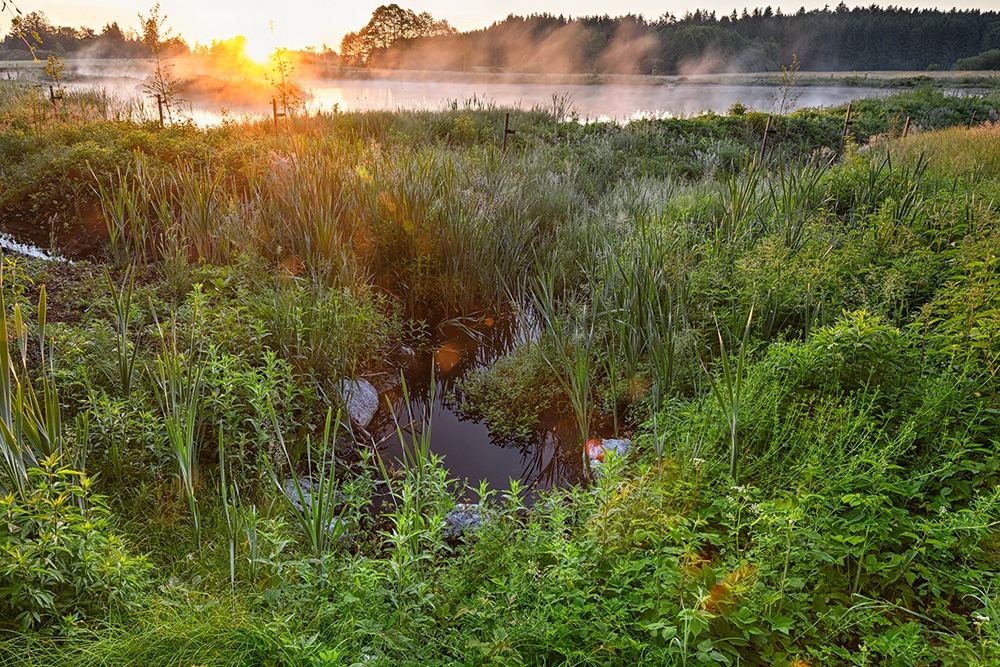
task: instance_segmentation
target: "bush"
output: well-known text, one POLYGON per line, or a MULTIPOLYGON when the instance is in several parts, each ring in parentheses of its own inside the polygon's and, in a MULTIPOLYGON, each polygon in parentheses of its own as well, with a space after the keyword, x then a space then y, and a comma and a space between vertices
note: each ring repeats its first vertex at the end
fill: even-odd
POLYGON ((111 604, 118 602, 132 604, 146 582, 147 568, 144 558, 131 556, 126 550, 122 537, 111 530, 109 513, 100 498, 89 495, 90 479, 59 464, 59 457, 52 457, 28 471, 29 485, 23 496, 9 495, 0 500, 0 623, 25 629, 47 625, 60 620, 74 620, 107 612, 111 604))

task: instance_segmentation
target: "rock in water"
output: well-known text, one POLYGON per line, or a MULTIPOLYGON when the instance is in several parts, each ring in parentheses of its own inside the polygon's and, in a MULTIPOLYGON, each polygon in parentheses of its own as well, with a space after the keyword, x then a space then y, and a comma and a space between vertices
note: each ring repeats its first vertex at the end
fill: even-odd
POLYGON ((457 539, 469 532, 479 528, 486 519, 478 504, 470 503, 460 503, 447 513, 444 519, 443 536, 450 539, 457 539))
POLYGON ((603 463, 608 452, 612 452, 617 459, 626 456, 631 450, 633 446, 632 442, 627 439, 604 439, 592 438, 587 443, 587 453, 592 463, 603 463))
POLYGON ((614 455, 619 458, 626 456, 630 452, 633 447, 633 443, 627 439, 603 439, 602 446, 605 452, 614 452, 614 455))
POLYGON ((369 424, 377 411, 379 406, 379 394, 375 387, 366 380, 341 380, 338 384, 338 389, 348 414, 353 422, 363 427, 369 424))

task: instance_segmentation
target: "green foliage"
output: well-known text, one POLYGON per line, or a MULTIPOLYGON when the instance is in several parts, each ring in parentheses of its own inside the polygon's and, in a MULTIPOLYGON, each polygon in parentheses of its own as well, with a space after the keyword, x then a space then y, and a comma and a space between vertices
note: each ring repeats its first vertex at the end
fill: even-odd
POLYGON ((975 56, 956 60, 952 67, 953 70, 963 71, 964 70, 996 70, 1000 69, 1000 49, 993 48, 985 51, 975 56))
POLYGON ((34 369, 29 368, 29 331, 19 303, 15 303, 10 326, 4 296, 0 292, 0 456, 0 492, 11 494, 24 493, 28 482, 28 470, 39 465, 43 459, 63 453, 62 421, 58 390, 51 376, 51 367, 46 368, 46 358, 52 356, 46 337, 46 292, 43 284, 39 292, 37 331, 38 356, 42 369, 41 392, 37 391, 31 377, 34 369), (10 340, 17 340, 18 357, 11 354, 10 340))
POLYGON ((499 359, 489 366, 477 369, 463 378, 459 384, 458 393, 461 397, 463 412, 473 417, 479 417, 489 426, 491 434, 505 440, 522 441, 530 437, 544 412, 555 406, 561 387, 537 345, 524 345, 515 349, 511 354, 499 359))
MULTIPOLYGON (((506 154, 494 145, 504 110, 476 101, 449 111, 320 115, 277 136, 252 121, 205 130, 103 121, 37 126, 26 108, 6 106, 0 142, 3 216, 58 210, 73 231, 108 228, 114 268, 5 259, 4 299, 22 304, 5 319, 11 436, 18 504, 37 491, 26 470, 60 446, 88 468, 131 537, 157 565, 141 611, 124 607, 101 628, 70 619, 58 644, 30 627, 0 644, 0 662, 38 664, 482 664, 995 664, 998 553, 998 404, 997 165, 994 127, 913 132, 988 112, 994 98, 955 98, 921 90, 856 105, 855 146, 834 162, 844 109, 792 112, 779 119, 764 163, 753 163, 767 117, 759 112, 616 124, 564 122, 565 109, 514 111, 517 139, 506 154), (324 420, 334 381, 399 373, 401 339, 452 314, 497 318, 525 312, 523 342, 491 366, 463 379, 457 392, 499 433, 540 436, 541 412, 574 412, 585 435, 630 437, 640 447, 624 462, 611 456, 584 485, 543 492, 512 481, 508 492, 459 488, 435 450, 429 415, 406 414, 396 433, 404 453, 400 465, 376 455, 379 442, 324 420), (483 524, 458 539, 447 535, 442 522, 461 495, 475 491, 483 524), (912 137, 893 140, 909 114, 912 137)), ((39 584, 29 626, 56 623, 75 612, 37 608, 64 584, 39 584)), ((102 506, 67 492, 65 511, 91 512, 102 506)), ((570 444, 544 456, 577 457, 570 444)), ((88 610, 106 611, 107 591, 88 610)))
POLYGON ((40 461, 41 467, 29 469, 26 489, 20 497, 12 493, 0 498, 0 551, 3 564, 0 568, 0 607, 3 611, 3 625, 24 630, 59 623, 77 624, 89 617, 106 615, 111 607, 119 604, 134 605, 147 582, 149 569, 143 559, 129 555, 122 537, 113 530, 108 512, 100 498, 90 494, 90 481, 78 472, 60 465, 59 457, 53 456, 40 461))

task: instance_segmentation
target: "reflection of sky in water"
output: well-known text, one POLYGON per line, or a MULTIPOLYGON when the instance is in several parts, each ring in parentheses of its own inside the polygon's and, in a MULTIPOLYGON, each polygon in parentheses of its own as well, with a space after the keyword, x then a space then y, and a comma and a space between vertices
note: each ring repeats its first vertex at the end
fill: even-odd
MULTIPOLYGON (((304 84, 313 97, 307 104, 312 111, 337 109, 343 111, 386 110, 438 110, 456 107, 460 109, 494 105, 505 107, 559 109, 576 115, 581 119, 626 121, 631 119, 697 115, 710 110, 723 114, 737 101, 756 111, 777 112, 782 92, 780 87, 773 85, 700 84, 696 83, 587 85, 575 84, 453 82, 380 80, 324 80, 304 84)), ((897 92, 893 89, 838 86, 793 87, 786 103, 786 109, 838 105, 858 98, 884 96, 897 92)), ((225 105, 231 117, 270 114, 270 99, 262 100, 260 106, 248 107, 196 100, 184 104, 185 112, 199 125, 218 123, 223 119, 219 112, 225 105)), ((138 79, 122 77, 72 86, 103 87, 116 97, 143 98, 143 92, 138 79)), ((147 101, 146 107, 151 117, 156 114, 155 102, 147 101)))
POLYGON ((460 411, 453 395, 457 390, 456 382, 470 371, 490 364, 498 357, 524 341, 525 333, 500 326, 492 328, 479 326, 474 332, 446 326, 440 342, 433 351, 418 355, 406 373, 410 408, 403 402, 401 388, 395 388, 383 394, 381 401, 391 400, 395 416, 382 408, 370 428, 377 439, 385 439, 379 449, 386 461, 402 458, 402 447, 395 426, 396 422, 403 428, 405 441, 411 442, 410 415, 419 423, 429 410, 431 417, 430 450, 443 457, 451 476, 477 487, 480 480, 487 480, 491 489, 505 490, 510 488, 509 479, 519 480, 526 489, 545 489, 581 480, 582 454, 576 443, 576 429, 572 423, 569 428, 552 426, 537 431, 523 443, 498 442, 484 423, 469 418, 460 411), (434 382, 432 402, 431 397, 432 370, 434 382))

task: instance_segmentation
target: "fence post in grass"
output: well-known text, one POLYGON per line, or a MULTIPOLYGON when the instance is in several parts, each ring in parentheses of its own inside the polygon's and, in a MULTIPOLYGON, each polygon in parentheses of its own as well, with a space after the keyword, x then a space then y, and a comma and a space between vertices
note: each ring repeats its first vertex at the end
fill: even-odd
POLYGON ((909 128, 910 126, 911 118, 908 116, 906 119, 902 133, 902 138, 904 138, 905 139, 908 135, 909 128))
POLYGON ((285 111, 279 112, 278 109, 278 102, 276 98, 272 98, 272 105, 274 125, 275 134, 277 137, 278 131, 278 118, 285 118, 287 114, 285 111))
POLYGON ((846 113, 845 118, 844 126, 843 128, 840 146, 840 151, 843 152, 846 143, 846 139, 849 128, 851 124, 852 110, 852 102, 849 102, 846 113))
POLYGON ((510 114, 508 111, 505 116, 503 135, 503 143, 502 147, 505 152, 508 146, 508 136, 516 134, 515 130, 510 129, 510 114))
POLYGON ((763 163, 769 135, 773 132, 771 125, 772 125, 772 115, 769 113, 766 123, 762 142, 760 150, 759 162, 763 163))
POLYGON ((49 88, 51 105, 55 114, 57 111, 57 102, 63 100, 64 96, 62 90, 58 90, 54 89, 54 87, 50 85, 49 88))
POLYGON ((158 109, 159 121, 160 127, 163 128, 164 126, 164 100, 162 94, 158 93, 157 92, 156 97, 158 109))

